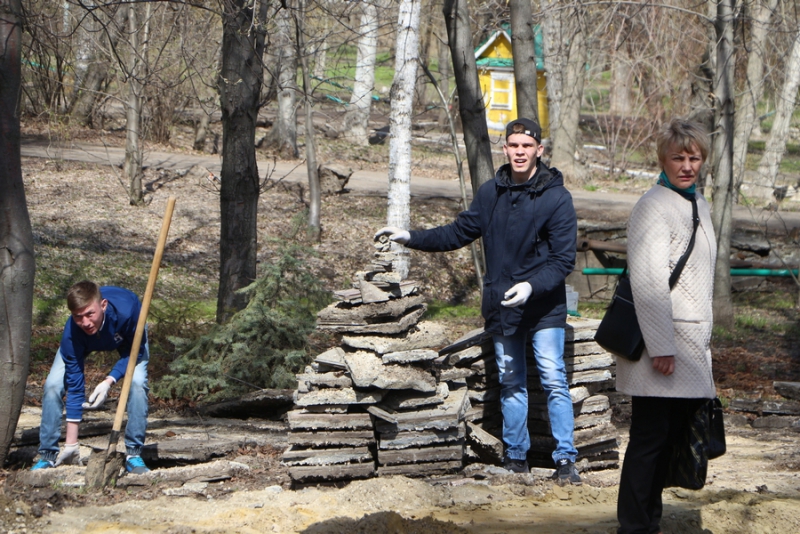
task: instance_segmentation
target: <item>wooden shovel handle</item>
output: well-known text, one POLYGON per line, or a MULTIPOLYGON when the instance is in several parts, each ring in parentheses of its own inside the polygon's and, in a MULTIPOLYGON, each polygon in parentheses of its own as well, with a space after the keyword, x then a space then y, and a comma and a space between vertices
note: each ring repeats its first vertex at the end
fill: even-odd
POLYGON ((116 446, 115 435, 118 438, 129 394, 133 374, 137 364, 138 356, 155 285, 168 234, 175 203, 175 197, 169 197, 148 281, 143 299, 138 321, 123 382, 112 430, 112 442, 109 446, 116 446))

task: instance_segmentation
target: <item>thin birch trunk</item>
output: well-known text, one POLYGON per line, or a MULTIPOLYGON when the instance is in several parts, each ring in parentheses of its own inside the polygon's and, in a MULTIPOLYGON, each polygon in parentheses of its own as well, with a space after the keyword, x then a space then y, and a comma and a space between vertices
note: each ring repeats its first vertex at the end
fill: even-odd
MULTIPOLYGON (((418 62, 419 32, 421 0, 401 0, 397 28, 395 74, 391 91, 390 135, 389 154, 389 178, 387 220, 387 225, 408 229, 410 225, 411 132, 411 123, 418 62)), ((408 274, 408 254, 402 246, 393 243, 393 248, 398 254, 393 267, 405 279, 408 274)))
POLYGON ((785 151, 789 126, 795 106, 800 78, 800 32, 798 32, 793 43, 789 57, 786 63, 784 83, 780 95, 777 100, 773 124, 758 169, 758 180, 760 186, 769 188, 774 187, 778 173, 779 167, 785 151))
POLYGON ((368 146, 369 130, 369 120, 372 103, 372 91, 374 87, 374 77, 377 47, 378 9, 370 0, 361 4, 362 12, 360 23, 360 33, 358 41, 357 58, 353 91, 344 119, 344 133, 352 143, 362 146, 368 146))
POLYGON ((757 107, 764 93, 764 69, 765 43, 768 32, 768 25, 772 15, 778 5, 778 0, 763 0, 758 2, 758 8, 752 20, 752 27, 746 49, 750 50, 747 63, 745 85, 744 89, 736 104, 734 143, 734 158, 733 162, 735 186, 735 190, 737 195, 744 179, 746 158, 749 140, 756 123, 757 107))

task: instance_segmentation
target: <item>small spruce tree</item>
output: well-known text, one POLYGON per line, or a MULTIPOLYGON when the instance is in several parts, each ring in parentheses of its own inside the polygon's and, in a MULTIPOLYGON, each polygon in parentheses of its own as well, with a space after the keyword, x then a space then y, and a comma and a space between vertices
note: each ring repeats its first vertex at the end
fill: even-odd
POLYGON ((308 336, 315 328, 316 313, 330 302, 331 296, 309 269, 302 257, 308 251, 297 245, 284 244, 278 248, 275 260, 268 264, 262 277, 241 291, 249 295, 249 304, 234 315, 226 324, 214 326, 211 331, 195 340, 170 338, 179 352, 184 352, 170 366, 170 370, 153 389, 155 395, 166 398, 181 397, 209 402, 234 397, 253 390, 253 386, 264 388, 291 388, 296 386, 296 375, 310 359, 308 352, 308 336))

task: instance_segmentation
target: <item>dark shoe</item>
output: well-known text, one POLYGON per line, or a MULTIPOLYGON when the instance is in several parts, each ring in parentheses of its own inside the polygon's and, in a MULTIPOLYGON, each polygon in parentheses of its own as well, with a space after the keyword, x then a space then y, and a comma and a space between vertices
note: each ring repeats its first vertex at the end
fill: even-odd
POLYGON ((131 474, 142 474, 146 473, 150 471, 147 467, 143 461, 140 456, 132 456, 126 460, 125 467, 127 472, 131 474))
POLYGON ((579 475, 574 463, 568 459, 561 459, 556 462, 556 470, 552 477, 559 486, 563 486, 568 484, 577 485, 581 485, 582 481, 579 475))
POLYGON ((54 468, 55 466, 53 461, 43 459, 39 459, 31 468, 31 471, 43 469, 54 468))
POLYGON ((530 473, 530 469, 526 460, 521 460, 513 459, 506 457, 503 463, 503 468, 514 473, 530 473))

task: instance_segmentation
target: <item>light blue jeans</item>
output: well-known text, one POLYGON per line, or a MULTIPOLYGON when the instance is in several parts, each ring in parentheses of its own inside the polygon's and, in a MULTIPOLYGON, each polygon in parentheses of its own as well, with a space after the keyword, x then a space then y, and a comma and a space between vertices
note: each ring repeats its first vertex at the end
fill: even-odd
MULTIPOLYGON (((54 461, 59 453, 59 443, 63 413, 65 406, 64 396, 66 392, 65 381, 65 366, 59 348, 45 383, 42 402, 42 416, 40 428, 40 439, 39 452, 41 459, 54 461)), ((127 404, 128 421, 125 432, 126 455, 139 456, 145 439, 148 411, 148 388, 147 368, 149 360, 149 344, 145 343, 144 350, 135 367, 127 404)))
MULTIPOLYGON (((517 460, 525 460, 530 446, 530 438, 527 425, 528 413, 526 346, 528 331, 524 331, 511 336, 494 335, 493 338, 501 388, 501 409, 503 417, 503 439, 506 445, 506 457, 517 460)), ((564 344, 565 334, 563 328, 550 328, 534 332, 532 343, 535 359, 542 386, 546 394, 552 434, 556 442, 556 448, 552 455, 554 462, 565 458, 574 462, 577 455, 573 440, 574 424, 573 408, 568 386, 564 360, 564 344)))

